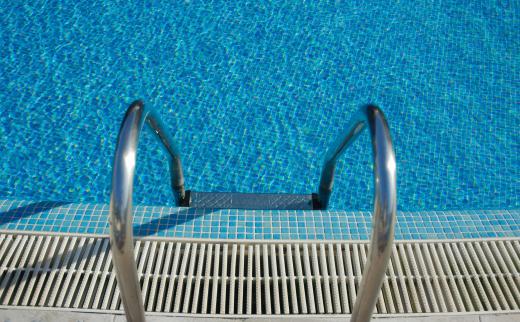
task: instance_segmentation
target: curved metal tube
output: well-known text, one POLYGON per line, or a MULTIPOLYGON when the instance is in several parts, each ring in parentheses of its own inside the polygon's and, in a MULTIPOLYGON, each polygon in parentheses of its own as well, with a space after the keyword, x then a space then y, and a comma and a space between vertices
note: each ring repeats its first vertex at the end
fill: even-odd
POLYGON ((134 255, 134 249, 132 227, 132 200, 133 182, 138 142, 143 125, 146 122, 157 136, 168 155, 170 160, 171 182, 176 202, 178 205, 185 197, 184 180, 179 153, 171 138, 160 121, 150 109, 146 109, 141 101, 136 101, 131 104, 126 113, 119 132, 114 161, 112 184, 112 190, 110 202, 110 241, 114 266, 122 300, 128 322, 144 322, 144 308, 134 255))
POLYGON ((368 259, 362 277, 360 291, 357 296, 350 322, 362 322, 369 321, 374 310, 376 302, 387 267, 393 243, 396 208, 396 161, 388 126, 383 113, 376 105, 366 105, 361 108, 351 121, 344 134, 340 137, 329 151, 326 156, 320 182, 318 200, 322 209, 327 209, 330 196, 332 191, 335 167, 338 159, 366 127, 368 126, 372 144, 374 167, 374 211, 372 221, 372 231, 368 259))

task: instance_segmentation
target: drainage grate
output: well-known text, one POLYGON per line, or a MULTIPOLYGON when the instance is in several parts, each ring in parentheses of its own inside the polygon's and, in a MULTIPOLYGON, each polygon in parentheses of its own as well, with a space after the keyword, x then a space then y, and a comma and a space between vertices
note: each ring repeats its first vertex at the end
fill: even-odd
MULTIPOLYGON (((146 310, 152 312, 199 314, 249 315, 262 314, 350 314, 355 299, 369 246, 362 242, 284 242, 255 242, 181 241, 141 239, 136 242, 136 255, 146 310)), ((520 295, 520 239, 506 240, 471 240, 457 241, 395 242, 391 261, 376 308, 379 314, 492 311, 519 310, 520 295)), ((82 235, 74 236, 60 236, 2 233, 0 237, 0 305, 54 307, 105 310, 122 310, 121 303, 112 267, 108 238, 82 235)))

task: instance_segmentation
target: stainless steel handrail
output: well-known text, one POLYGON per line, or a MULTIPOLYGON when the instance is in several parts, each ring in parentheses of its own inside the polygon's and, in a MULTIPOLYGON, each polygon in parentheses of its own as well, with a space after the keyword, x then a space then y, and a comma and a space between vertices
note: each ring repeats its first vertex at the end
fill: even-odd
POLYGON ((138 142, 143 125, 147 123, 162 144, 170 159, 171 183, 177 205, 181 204, 185 197, 184 179, 179 152, 165 128, 153 111, 145 107, 142 101, 135 101, 129 107, 122 122, 119 132, 114 160, 112 183, 112 190, 110 202, 110 238, 112 255, 114 266, 122 300, 128 322, 144 322, 144 308, 134 255, 134 249, 132 227, 132 200, 133 182, 138 142))
POLYGON ((362 277, 360 289, 352 313, 351 322, 362 322, 369 321, 374 310, 375 306, 387 267, 393 243, 396 208, 396 161, 389 130, 384 114, 377 106, 371 105, 362 106, 345 130, 326 155, 324 165, 321 176, 318 197, 318 202, 322 209, 327 209, 332 189, 336 163, 338 159, 367 126, 368 127, 371 139, 374 165, 374 211, 372 221, 372 232, 368 258, 362 277))

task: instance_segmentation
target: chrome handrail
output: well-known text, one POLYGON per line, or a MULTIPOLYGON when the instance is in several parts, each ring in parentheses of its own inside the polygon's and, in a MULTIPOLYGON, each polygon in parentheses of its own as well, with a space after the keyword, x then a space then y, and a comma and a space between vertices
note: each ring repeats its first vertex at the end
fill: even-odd
POLYGON ((372 219, 372 231, 368 259, 362 277, 360 289, 352 313, 351 322, 362 322, 369 321, 374 310, 375 306, 387 267, 393 245, 396 208, 396 162, 388 125, 383 113, 377 106, 367 105, 360 108, 347 127, 345 132, 338 139, 326 155, 323 169, 321 175, 318 197, 318 202, 321 209, 327 209, 333 185, 335 168, 338 159, 367 126, 368 126, 371 139, 374 165, 374 211, 372 219))
POLYGON ((144 322, 144 308, 134 255, 134 248, 132 228, 132 200, 133 182, 136 160, 138 141, 145 121, 161 142, 170 159, 171 182, 175 200, 177 205, 182 204, 185 197, 184 179, 179 152, 165 128, 153 111, 145 107, 142 101, 136 101, 131 104, 126 113, 120 128, 115 152, 112 181, 112 190, 110 202, 110 239, 113 262, 123 304, 126 314, 127 320, 131 322, 144 322))

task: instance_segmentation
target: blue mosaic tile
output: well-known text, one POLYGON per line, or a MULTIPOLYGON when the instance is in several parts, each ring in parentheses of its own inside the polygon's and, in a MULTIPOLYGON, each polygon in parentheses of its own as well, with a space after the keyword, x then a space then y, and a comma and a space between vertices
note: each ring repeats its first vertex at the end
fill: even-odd
MULTIPOLYGON (((154 236, 190 238, 241 239, 290 239, 347 240, 368 239, 370 235, 371 219, 371 212, 313 211, 299 211, 240 210, 232 209, 227 210, 137 206, 134 210, 134 232, 136 236, 154 236)), ((520 237, 520 210, 483 210, 481 211, 467 211, 398 212, 395 233, 396 239, 434 239, 459 238, 520 237)), ((55 202, 36 202, 16 200, 0 200, 0 230, 13 230, 79 233, 108 234, 108 221, 109 209, 108 205, 92 204, 75 204, 55 202)))

